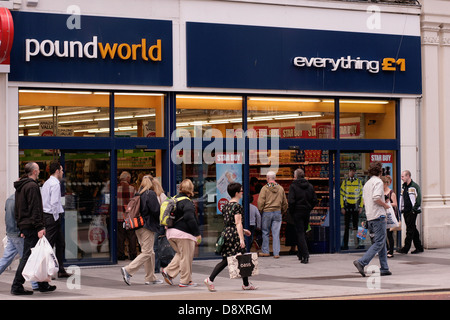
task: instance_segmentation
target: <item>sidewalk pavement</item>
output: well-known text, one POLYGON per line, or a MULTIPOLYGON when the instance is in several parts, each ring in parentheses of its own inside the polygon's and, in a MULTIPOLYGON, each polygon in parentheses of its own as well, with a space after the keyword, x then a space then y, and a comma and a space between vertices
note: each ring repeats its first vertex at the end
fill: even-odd
MULTIPOLYGON (((309 264, 301 264, 295 256, 281 256, 278 260, 271 257, 259 258, 259 275, 252 277, 251 282, 259 288, 254 291, 245 291, 241 289, 242 281, 238 279, 229 279, 228 270, 224 270, 214 281, 217 292, 209 292, 203 282, 220 260, 195 260, 193 264, 193 281, 198 283, 198 287, 186 288, 177 287, 179 277, 174 279, 174 286, 166 284, 144 285, 144 273, 143 268, 131 278, 131 286, 125 285, 119 268, 127 264, 128 260, 112 266, 83 267, 79 269, 80 277, 76 279, 75 275, 68 279, 58 279, 51 282, 58 287, 55 292, 49 293, 36 292, 31 296, 14 296, 9 293, 14 274, 13 270, 5 271, 0 277, 0 300, 16 300, 20 299, 31 300, 116 300, 241 300, 281 300, 304 299, 339 299, 356 298, 371 295, 446 290, 450 290, 450 248, 430 250, 417 255, 396 253, 394 258, 388 260, 389 266, 393 274, 390 276, 378 277, 373 274, 362 277, 353 265, 353 261, 361 257, 364 253, 344 253, 311 255, 309 264)), ((372 265, 379 265, 378 256, 372 260, 372 265)), ((26 282, 25 287, 31 289, 30 284, 26 282)), ((161 274, 157 274, 158 279, 162 279, 161 274)))

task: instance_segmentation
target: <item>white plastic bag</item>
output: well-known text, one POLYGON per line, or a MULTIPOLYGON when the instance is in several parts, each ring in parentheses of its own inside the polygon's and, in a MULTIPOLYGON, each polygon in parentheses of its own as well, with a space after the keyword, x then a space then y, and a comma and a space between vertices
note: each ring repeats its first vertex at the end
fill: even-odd
POLYGON ((392 206, 390 206, 389 209, 386 210, 387 215, 386 218, 387 225, 387 229, 400 227, 399 226, 399 223, 396 217, 395 212, 392 206))
POLYGON ((48 241, 44 235, 37 243, 35 247, 31 249, 31 254, 23 270, 22 274, 26 281, 46 282, 50 282, 52 277, 59 269, 58 263, 55 255, 53 249, 48 241))

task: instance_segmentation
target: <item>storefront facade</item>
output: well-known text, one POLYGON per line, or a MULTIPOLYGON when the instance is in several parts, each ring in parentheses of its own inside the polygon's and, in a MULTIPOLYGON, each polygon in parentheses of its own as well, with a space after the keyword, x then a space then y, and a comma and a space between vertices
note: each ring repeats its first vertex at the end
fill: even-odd
MULTIPOLYGON (((264 185, 265 171, 276 170, 279 183, 288 191, 295 168, 303 168, 319 196, 319 204, 312 212, 309 244, 313 252, 341 252, 343 220, 340 214, 340 185, 348 173, 349 166, 355 164, 359 178, 365 182, 369 162, 379 159, 385 163, 385 174, 393 176, 393 189, 399 191, 401 167, 416 173, 418 168, 417 137, 403 123, 417 123, 417 99, 421 94, 420 9, 414 6, 379 6, 370 8, 365 4, 326 2, 310 7, 300 1, 257 3, 246 1, 142 1, 139 6, 124 9, 118 0, 102 10, 83 0, 74 8, 55 8, 42 1, 35 8, 25 7, 12 11, 15 29, 9 73, 5 78, 6 105, 4 155, 4 198, 13 191, 12 184, 27 161, 37 161, 44 171, 49 160, 58 159, 65 165, 65 209, 66 259, 68 263, 115 263, 117 259, 116 230, 118 211, 117 179, 122 171, 130 172, 134 182, 143 174, 150 173, 160 179, 165 190, 173 196, 182 179, 191 178, 196 188, 195 203, 204 241, 196 253, 199 258, 214 257, 214 244, 222 224, 220 206, 227 199, 226 186, 230 181, 242 181, 245 191, 244 205, 247 215, 253 179, 264 185)), ((282 232, 282 241, 288 236, 286 222, 282 232)))

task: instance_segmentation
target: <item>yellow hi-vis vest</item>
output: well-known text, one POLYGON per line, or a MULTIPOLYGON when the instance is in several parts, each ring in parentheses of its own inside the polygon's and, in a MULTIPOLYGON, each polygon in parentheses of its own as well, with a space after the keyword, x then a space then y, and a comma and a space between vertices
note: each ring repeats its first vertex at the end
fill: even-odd
POLYGON ((346 204, 355 206, 363 207, 363 200, 362 196, 363 190, 363 186, 361 182, 357 177, 352 179, 348 178, 342 182, 340 190, 340 204, 341 208, 345 208, 346 204))

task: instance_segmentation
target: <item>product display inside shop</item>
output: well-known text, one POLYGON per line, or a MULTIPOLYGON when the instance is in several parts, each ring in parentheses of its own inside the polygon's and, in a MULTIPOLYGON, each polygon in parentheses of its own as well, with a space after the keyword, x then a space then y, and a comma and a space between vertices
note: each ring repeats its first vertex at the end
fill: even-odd
MULTIPOLYGON (((340 222, 341 250, 365 249, 371 245, 370 235, 364 238, 358 236, 358 228, 366 228, 366 218, 363 197, 363 188, 369 177, 368 169, 371 162, 378 161, 382 163, 382 172, 381 177, 383 181, 385 189, 385 194, 389 194, 390 190, 396 194, 397 193, 396 168, 396 153, 390 150, 375 150, 369 153, 365 152, 340 153, 340 183, 339 206, 341 217, 340 222)), ((399 194, 394 197, 388 199, 396 200, 398 205, 399 194)), ((397 237, 397 231, 393 231, 396 239, 397 237)), ((393 205, 395 207, 395 200, 393 205)))
MULTIPOLYGON (((64 177, 61 182, 62 200, 64 211, 64 230, 66 242, 65 259, 69 261, 75 261, 79 262, 93 260, 110 261, 112 248, 110 243, 111 235, 111 220, 112 194, 110 188, 111 184, 110 179, 111 158, 109 152, 66 152, 62 150, 27 149, 20 151, 20 173, 23 174, 23 168, 26 163, 32 161, 37 163, 41 170, 38 182, 42 185, 49 177, 49 165, 51 161, 56 160, 62 162, 64 170, 64 177)), ((156 159, 160 156, 158 150, 131 150, 117 150, 117 171, 116 178, 118 184, 120 175, 125 171, 130 173, 129 185, 137 190, 144 175, 150 174, 159 179, 156 175, 157 168, 156 159)))
MULTIPOLYGON (((253 203, 256 204, 258 197, 258 190, 265 184, 267 171, 274 167, 278 168, 276 179, 277 183, 281 185, 285 191, 288 198, 289 188, 294 179, 294 171, 299 168, 305 172, 305 178, 312 184, 317 195, 318 201, 317 206, 312 209, 310 217, 310 224, 311 232, 307 232, 307 239, 311 252, 322 253, 328 251, 328 236, 330 204, 329 154, 328 150, 302 150, 256 151, 250 150, 250 180, 260 187, 255 189, 255 193, 253 196, 253 203), (257 159, 261 159, 267 156, 270 163, 270 167, 263 163, 258 163, 257 159)), ((293 236, 289 234, 293 232, 290 219, 284 215, 280 234, 281 242, 288 246, 295 246, 295 241, 291 240, 293 236)))
POLYGON ((23 136, 104 137, 110 135, 110 113, 111 95, 114 94, 114 131, 116 137, 164 137, 164 107, 165 95, 157 93, 141 93, 129 92, 125 93, 117 92, 88 91, 76 90, 65 91, 49 90, 37 90, 19 89, 19 135, 23 136))

